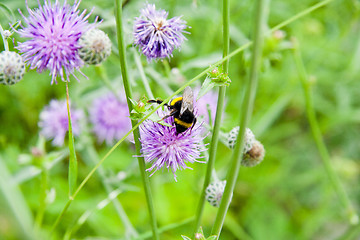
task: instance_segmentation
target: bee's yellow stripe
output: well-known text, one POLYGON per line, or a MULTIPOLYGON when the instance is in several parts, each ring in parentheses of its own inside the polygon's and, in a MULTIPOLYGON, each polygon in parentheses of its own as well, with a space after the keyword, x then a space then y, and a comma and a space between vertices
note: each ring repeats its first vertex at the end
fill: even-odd
POLYGON ((191 127, 193 123, 187 123, 183 121, 178 118, 175 118, 174 120, 176 124, 178 124, 186 128, 190 128, 191 127))
POLYGON ((182 97, 178 97, 176 98, 175 98, 171 101, 170 106, 176 105, 175 104, 175 103, 182 100, 182 97))

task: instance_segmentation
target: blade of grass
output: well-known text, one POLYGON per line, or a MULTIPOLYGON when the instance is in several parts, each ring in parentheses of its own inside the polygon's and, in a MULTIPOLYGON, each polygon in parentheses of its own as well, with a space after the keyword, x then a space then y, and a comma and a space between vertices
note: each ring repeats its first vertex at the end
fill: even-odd
POLYGON ((68 82, 66 82, 66 98, 68 117, 68 123, 69 143, 68 141, 69 147, 69 169, 68 174, 69 194, 69 198, 72 198, 71 197, 74 192, 76 188, 77 176, 78 170, 76 154, 74 144, 74 140, 72 128, 71 113, 70 108, 69 97, 69 93, 68 82))
MULTIPOLYGON (((123 225, 125 230, 126 236, 131 237, 137 237, 138 235, 137 231, 135 229, 131 223, 122 205, 118 199, 116 198, 111 199, 111 200, 115 208, 116 212, 120 219, 123 225)), ((89 143, 81 153, 83 157, 81 158, 89 164, 94 165, 98 162, 97 161, 99 158, 95 149, 94 148, 93 144, 89 143)), ((111 185, 106 180, 106 175, 105 170, 101 165, 98 169, 98 174, 105 189, 105 190, 109 196, 111 194, 110 193, 114 191, 114 190, 111 185)))
POLYGON ((78 219, 75 224, 71 228, 67 230, 64 236, 64 240, 68 240, 71 239, 71 235, 80 229, 81 227, 87 220, 91 215, 97 211, 99 211, 105 207, 111 202, 115 199, 117 198, 117 196, 122 192, 119 190, 114 190, 108 194, 107 198, 106 198, 98 203, 96 207, 96 208, 86 210, 78 219))
POLYGON ((11 177, 10 173, 7 168, 2 157, 0 155, 0 192, 6 200, 2 202, 6 205, 1 207, 7 207, 12 213, 17 224, 16 225, 20 231, 19 234, 24 239, 36 239, 36 236, 33 230, 33 217, 31 211, 28 207, 23 195, 17 185, 13 184, 9 184, 11 181, 11 177))

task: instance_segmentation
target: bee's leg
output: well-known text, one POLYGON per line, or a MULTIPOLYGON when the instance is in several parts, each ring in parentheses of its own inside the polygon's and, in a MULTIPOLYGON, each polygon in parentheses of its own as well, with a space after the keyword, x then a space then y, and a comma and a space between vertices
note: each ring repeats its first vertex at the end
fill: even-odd
POLYGON ((169 117, 173 116, 178 112, 176 111, 178 110, 174 109, 170 112, 171 113, 165 116, 161 119, 158 121, 156 122, 159 122, 169 117))
MULTIPOLYGON (((164 102, 161 100, 148 100, 147 103, 155 103, 160 104, 164 102)), ((166 104, 163 105, 167 107, 168 107, 170 106, 166 103, 166 104)))
POLYGON ((194 118, 193 123, 191 127, 191 131, 195 125, 197 121, 197 118, 194 118))

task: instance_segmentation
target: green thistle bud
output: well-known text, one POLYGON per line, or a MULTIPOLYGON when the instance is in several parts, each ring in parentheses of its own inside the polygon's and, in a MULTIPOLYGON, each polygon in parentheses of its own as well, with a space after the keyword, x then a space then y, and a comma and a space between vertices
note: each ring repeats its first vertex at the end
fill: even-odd
POLYGON ((4 51, 0 53, 0 84, 8 85, 12 85, 20 81, 24 75, 25 71, 25 66, 24 62, 22 58, 18 53, 9 51, 4 51))
POLYGON ((211 80, 214 83, 218 85, 229 86, 229 85, 231 82, 230 78, 229 78, 227 73, 223 73, 222 69, 217 67, 214 67, 213 69, 208 72, 208 76, 211 80))
POLYGON ((99 64, 105 60, 111 53, 111 42, 108 36, 102 31, 98 29, 91 29, 83 34, 79 40, 79 45, 82 47, 78 50, 81 59, 86 63, 90 65, 94 65, 99 64))
POLYGON ((241 163, 242 166, 248 167, 252 167, 258 165, 263 160, 265 155, 265 151, 264 146, 258 141, 256 139, 252 147, 252 148, 243 155, 243 159, 241 163))
MULTIPOLYGON (((244 148, 244 152, 246 152, 250 150, 252 148, 255 141, 255 136, 249 128, 246 128, 245 133, 244 148)), ((228 134, 228 147, 232 149, 235 147, 239 131, 239 126, 235 126, 228 134)))
POLYGON ((209 185, 206 189, 206 195, 205 197, 206 199, 211 205, 215 207, 219 207, 223 194, 226 185, 226 181, 221 181, 217 180, 209 184, 209 185))

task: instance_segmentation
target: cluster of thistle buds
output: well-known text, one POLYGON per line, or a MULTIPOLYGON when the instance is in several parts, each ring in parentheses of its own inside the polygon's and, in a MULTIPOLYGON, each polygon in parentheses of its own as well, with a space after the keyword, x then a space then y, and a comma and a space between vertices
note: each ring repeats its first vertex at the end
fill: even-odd
MULTIPOLYGON (((265 150, 263 145, 257 140, 256 140, 255 136, 249 128, 246 128, 244 139, 244 144, 243 159, 241 163, 243 166, 248 167, 252 167, 258 165, 264 158, 265 154, 265 150)), ((233 149, 235 146, 237 139, 239 131, 239 126, 238 126, 236 127, 235 127, 229 132, 228 137, 228 144, 229 148, 233 149)))
POLYGON ((231 81, 227 73, 224 73, 221 68, 217 67, 214 67, 213 69, 208 72, 208 76, 214 83, 223 85, 228 86, 230 85, 231 81))

